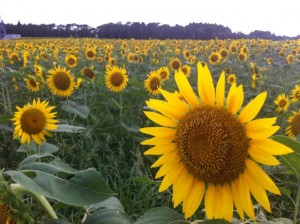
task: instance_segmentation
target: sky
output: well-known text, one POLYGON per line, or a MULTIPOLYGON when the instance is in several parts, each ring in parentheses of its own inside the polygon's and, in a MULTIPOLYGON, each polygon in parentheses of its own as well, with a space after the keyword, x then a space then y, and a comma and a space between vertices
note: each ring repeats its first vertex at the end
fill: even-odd
POLYGON ((295 36, 300 35, 299 14, 300 2, 297 0, 250 0, 180 0, 110 0, 50 0, 46 1, 40 0, 0 0, 0 16, 4 23, 8 23, 17 24, 19 20, 23 24, 33 23, 34 24, 48 24, 55 23, 56 25, 73 23, 80 24, 86 24, 95 28, 100 25, 111 23, 143 22, 147 24, 153 22, 173 26, 177 24, 183 26, 193 22, 198 23, 209 23, 222 25, 230 28, 234 32, 241 32, 248 34, 253 30, 269 31, 273 34, 278 35, 295 36))

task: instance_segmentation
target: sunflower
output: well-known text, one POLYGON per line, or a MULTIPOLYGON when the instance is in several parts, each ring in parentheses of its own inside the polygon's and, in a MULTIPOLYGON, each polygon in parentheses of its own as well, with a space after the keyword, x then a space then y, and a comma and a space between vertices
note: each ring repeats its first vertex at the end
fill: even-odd
POLYGON ((51 69, 48 71, 50 74, 47 79, 48 86, 50 89, 53 95, 57 95, 59 96, 66 97, 70 96, 73 92, 75 83, 74 78, 75 77, 71 76, 70 71, 65 68, 60 68, 62 67, 58 66, 53 69, 51 69))
POLYGON ((152 71, 148 76, 148 77, 144 82, 144 86, 147 91, 151 94, 153 95, 157 95, 161 92, 159 92, 159 88, 161 87, 161 79, 157 71, 152 71))
POLYGON ((227 83, 230 84, 236 83, 236 81, 237 79, 235 74, 229 74, 227 77, 227 83))
POLYGON ((81 72, 82 74, 83 75, 88 78, 94 81, 96 77, 95 71, 94 70, 94 66, 89 66, 91 67, 86 67, 82 68, 81 72))
POLYGON ((221 53, 216 52, 212 52, 209 57, 209 60, 210 64, 215 65, 219 63, 222 57, 220 54, 221 53))
POLYGON ((274 101, 274 104, 278 106, 276 110, 277 113, 279 113, 287 110, 290 104, 290 101, 288 97, 283 93, 281 95, 280 93, 274 101))
POLYGON ((229 57, 229 51, 227 49, 223 48, 221 48, 219 52, 222 57, 222 59, 225 59, 229 57))
POLYGON ((164 66, 162 67, 161 67, 157 70, 157 74, 159 75, 162 82, 163 82, 169 79, 170 75, 170 72, 168 67, 164 66))
POLYGON ((10 60, 10 63, 13 64, 16 62, 20 61, 20 58, 17 52, 11 52, 8 56, 10 60))
POLYGON ((277 118, 265 118, 253 120, 257 115, 264 103, 267 96, 266 92, 261 93, 247 105, 241 109, 244 99, 243 85, 232 84, 225 100, 225 73, 222 73, 215 89, 213 83, 213 79, 207 66, 203 67, 198 63, 198 98, 195 94, 185 75, 180 71, 175 73, 175 80, 180 92, 184 97, 186 103, 173 94, 164 90, 159 89, 165 100, 151 99, 145 102, 149 108, 158 112, 146 111, 144 115, 162 127, 148 127, 139 129, 143 133, 153 135, 153 138, 143 141, 141 145, 155 145, 146 151, 145 155, 157 155, 161 157, 151 166, 160 168, 155 178, 164 177, 159 188, 160 193, 173 185, 173 203, 176 208, 182 201, 185 218, 192 217, 204 198, 206 215, 208 219, 223 218, 230 222, 232 221, 234 205, 243 221, 245 212, 250 218, 255 219, 253 204, 251 194, 262 207, 270 212, 271 210, 266 190, 276 194, 280 194, 279 189, 267 174, 256 162, 268 165, 278 165, 279 161, 273 156, 291 153, 291 149, 269 138, 278 130, 280 126, 273 126, 277 118))
POLYGON ((293 115, 288 118, 288 122, 290 125, 285 130, 285 132, 290 138, 295 139, 300 133, 300 109, 298 112, 292 111, 293 115))
POLYGON ((42 66, 38 65, 39 64, 34 64, 34 66, 35 74, 40 78, 42 82, 45 82, 44 73, 43 75, 43 70, 42 66))
POLYGON ((190 76, 191 72, 191 67, 188 65, 183 65, 180 69, 185 75, 187 78, 190 76))
POLYGON ((34 76, 30 75, 26 78, 24 78, 24 80, 28 89, 33 92, 38 92, 40 89, 40 85, 39 83, 34 76))
POLYGON ((190 51, 188 50, 184 50, 182 53, 184 58, 187 60, 188 60, 191 55, 190 51))
POLYGON ((57 130, 57 125, 55 124, 59 121, 55 119, 56 115, 56 112, 51 112, 56 106, 47 107, 49 102, 45 101, 41 102, 39 98, 38 100, 33 100, 32 104, 29 103, 22 108, 17 107, 18 112, 15 112, 13 120, 15 128, 14 131, 14 138, 21 137, 21 143, 24 144, 25 142, 30 143, 31 137, 37 144, 41 144, 41 141, 45 141, 45 135, 50 136, 52 135, 47 130, 57 130))
POLYGON ((91 61, 95 59, 96 57, 96 50, 92 48, 87 48, 85 51, 85 55, 86 59, 91 61))
POLYGON ((295 85, 295 88, 291 90, 291 94, 290 97, 291 97, 293 102, 296 102, 300 100, 300 85, 295 85))
POLYGON ((70 68, 76 67, 77 65, 77 57, 72 54, 68 55, 65 57, 65 64, 70 68))
POLYGON ((175 71, 179 69, 180 69, 181 65, 181 63, 179 59, 177 58, 172 58, 169 63, 169 66, 171 70, 175 71))
POLYGON ((241 51, 238 55, 238 60, 243 62, 247 60, 248 56, 246 53, 242 52, 241 51))
POLYGON ((292 54, 288 54, 285 59, 286 63, 290 65, 290 64, 294 64, 294 56, 292 54))
POLYGON ((126 88, 128 80, 127 72, 125 68, 121 68, 117 66, 110 66, 110 65, 106 67, 105 83, 107 88, 112 91, 115 92, 120 92, 124 90, 126 88))

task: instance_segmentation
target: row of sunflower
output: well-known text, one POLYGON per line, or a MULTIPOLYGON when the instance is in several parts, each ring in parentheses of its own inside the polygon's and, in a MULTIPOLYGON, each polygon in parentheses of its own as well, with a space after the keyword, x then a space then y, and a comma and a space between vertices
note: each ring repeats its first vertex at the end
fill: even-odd
MULTIPOLYGON (((183 211, 185 219, 223 219, 231 223, 236 210, 240 221, 259 220, 254 204, 260 204, 263 211, 271 212, 271 205, 267 192, 280 195, 280 189, 270 177, 265 166, 279 166, 282 170, 281 160, 275 157, 293 153, 298 143, 291 140, 277 141, 272 136, 278 132, 284 134, 285 121, 280 112, 288 112, 289 100, 283 95, 276 97, 279 89, 291 89, 295 83, 295 77, 299 66, 300 44, 299 40, 276 41, 266 40, 165 40, 118 40, 70 39, 13 40, 0 42, 0 54, 2 101, 3 108, 1 112, 7 115, 13 114, 12 106, 17 106, 13 118, 13 138, 20 140, 21 145, 29 145, 33 142, 38 146, 34 155, 44 158, 40 148, 46 141, 46 137, 53 135, 49 132, 61 129, 60 122, 84 123, 75 116, 80 116, 80 106, 68 110, 76 115, 71 119, 63 108, 61 103, 80 102, 91 111, 86 123, 91 126, 88 132, 93 132, 108 115, 103 113, 102 109, 90 105, 101 105, 112 115, 110 126, 99 128, 105 133, 109 130, 114 131, 116 136, 122 136, 113 146, 124 151, 127 168, 115 167, 125 180, 132 161, 130 148, 123 148, 126 143, 122 135, 137 148, 135 165, 139 164, 140 171, 135 174, 144 173, 150 177, 153 172, 147 170, 153 160, 141 164, 140 152, 145 150, 144 155, 154 155, 159 157, 150 167, 158 168, 155 178, 163 177, 159 185, 160 193, 172 187, 171 200, 176 211, 183 211), (148 140, 136 130, 140 127, 139 132, 155 136, 148 140), (137 122, 131 127, 124 123, 125 119, 137 122), (120 117, 115 116, 114 103, 118 106, 120 117), (143 105, 149 94, 152 98, 146 101, 146 110, 142 111, 143 105), (132 111, 131 107, 139 107, 135 115, 132 111), (276 116, 283 125, 277 125, 276 116), (115 101, 117 95, 121 97, 119 102, 115 101), (137 91, 140 98, 132 95, 137 91), (147 150, 144 145, 153 145, 147 150), (127 96, 125 104, 122 95, 127 96), (139 102, 129 99, 135 97, 139 102), (251 101, 244 106, 244 101, 251 101), (271 93, 267 99, 267 91, 271 93), (160 126, 153 125, 152 121, 160 126), (97 104, 96 100, 102 100, 97 104)), ((295 139, 300 132, 299 121, 300 113, 292 111, 293 115, 288 120, 287 135, 295 139)), ((290 91, 296 106, 299 97, 297 86, 290 91)), ((99 133, 88 134, 92 141, 97 142, 99 133)), ((61 143, 55 132, 53 142, 61 143)), ((95 158, 100 158, 102 153, 100 148, 95 158)), ((82 161, 81 155, 75 155, 78 161, 82 161)), ((12 171, 8 176, 17 179, 12 171)), ((49 194, 51 199, 58 200, 54 195, 49 194)), ((129 196, 122 203, 128 204, 129 196)), ((105 136, 108 145, 111 138, 105 136)), ((119 157, 112 158, 115 164, 119 157)), ((4 220, 10 220, 8 214, 4 220)), ((57 218, 56 214, 49 217, 57 218)), ((293 214, 298 212, 296 207, 293 214)))

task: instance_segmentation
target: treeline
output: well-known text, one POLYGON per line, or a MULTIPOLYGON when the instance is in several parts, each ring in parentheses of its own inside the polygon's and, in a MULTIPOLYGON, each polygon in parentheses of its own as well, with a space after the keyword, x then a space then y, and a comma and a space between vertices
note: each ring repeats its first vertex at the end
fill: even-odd
POLYGON ((22 37, 87 37, 110 38, 115 38, 128 39, 132 38, 139 39, 150 39, 148 38, 157 39, 200 39, 205 40, 217 38, 222 39, 257 38, 270 39, 274 40, 293 39, 300 38, 300 34, 296 37, 278 36, 268 31, 254 31, 247 35, 240 32, 236 33, 231 31, 231 29, 222 25, 203 23, 191 23, 185 26, 175 25, 176 26, 162 25, 159 23, 150 23, 148 24, 136 22, 132 23, 128 22, 126 24, 118 23, 110 23, 99 26, 96 29, 85 24, 81 25, 73 23, 73 24, 60 25, 52 24, 42 24, 38 25, 34 24, 21 24, 19 21, 16 25, 12 24, 6 24, 6 30, 8 34, 21 34, 22 37))

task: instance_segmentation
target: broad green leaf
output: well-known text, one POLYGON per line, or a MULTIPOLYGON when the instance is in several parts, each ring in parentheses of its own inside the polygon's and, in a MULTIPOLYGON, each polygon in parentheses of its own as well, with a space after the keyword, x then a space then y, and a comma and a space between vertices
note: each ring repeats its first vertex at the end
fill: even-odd
POLYGON ((87 129, 83 127, 69 125, 63 124, 58 124, 58 128, 55 130, 53 131, 56 132, 63 132, 76 133, 80 133, 85 131, 87 129))
MULTIPOLYGON (((37 148, 37 146, 35 142, 34 141, 30 141, 30 144, 24 144, 20 145, 18 149, 17 148, 17 152, 26 152, 24 153, 36 152, 37 148)), ((59 151, 59 148, 56 146, 52 144, 46 142, 42 142, 41 146, 40 147, 40 152, 43 153, 55 153, 55 152, 59 151)))
POLYGON ((147 223, 156 224, 164 224, 171 223, 176 221, 177 224, 182 223, 186 223, 186 222, 182 215, 171 209, 166 207, 157 207, 147 211, 144 215, 137 220, 134 224, 143 224, 147 223))
POLYGON ((119 210, 119 211, 124 213, 125 212, 123 207, 121 203, 118 198, 114 197, 111 197, 103 201, 96 204, 94 204, 88 207, 86 207, 86 209, 89 213, 93 212, 102 208, 105 208, 115 210, 119 210))
POLYGON ((43 224, 70 224, 72 223, 59 219, 50 219, 52 220, 48 220, 43 224))
POLYGON ((102 209, 94 215, 88 218, 83 224, 125 224, 131 224, 132 222, 132 220, 124 213, 114 209, 110 209, 104 208, 106 209, 102 209))
POLYGON ((90 112, 88 107, 84 105, 79 105, 75 102, 70 100, 66 100, 68 101, 63 102, 61 107, 62 109, 63 110, 68 112, 73 113, 84 119, 86 119, 88 117, 89 113, 90 112))
POLYGON ((231 223, 223 219, 213 219, 211 220, 206 220, 202 222, 199 223, 203 224, 229 224, 231 223))
POLYGON ((100 174, 94 169, 88 169, 86 170, 77 172, 73 177, 68 180, 63 179, 48 173, 43 172, 39 171, 32 171, 27 174, 35 174, 31 177, 27 176, 24 173, 15 171, 7 171, 6 174, 11 176, 14 181, 22 186, 35 193, 58 201, 67 204, 77 206, 82 206, 94 204, 107 199, 114 194, 106 184, 100 174))
POLYGON ((280 156, 282 162, 287 168, 290 171, 299 178, 300 178, 300 162, 299 164, 300 158, 300 143, 285 136, 273 136, 272 139, 276 141, 289 147, 294 150, 294 153, 284 155, 280 156))
POLYGON ((21 166, 25 166, 24 165, 33 163, 39 158, 49 157, 49 159, 52 159, 57 158, 51 154, 47 153, 44 154, 34 154, 27 157, 22 161, 20 162, 19 167, 20 168, 21 166))

